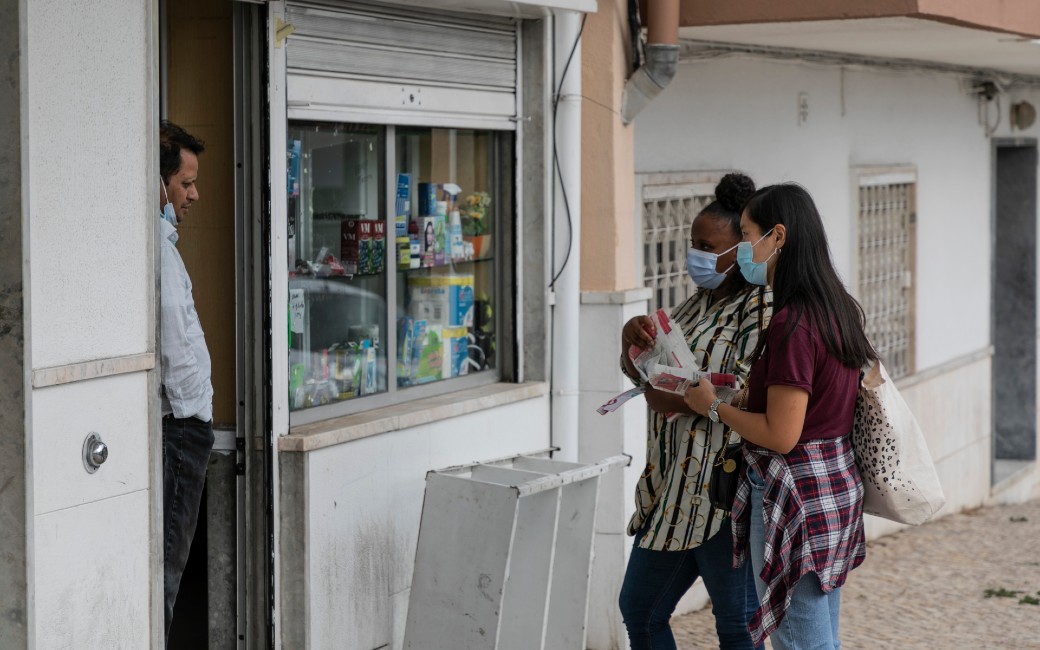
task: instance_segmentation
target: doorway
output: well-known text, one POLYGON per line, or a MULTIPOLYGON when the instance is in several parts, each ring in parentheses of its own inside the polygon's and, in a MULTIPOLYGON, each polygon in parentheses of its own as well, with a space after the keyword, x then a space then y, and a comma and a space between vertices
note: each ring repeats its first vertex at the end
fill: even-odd
POLYGON ((236 649, 269 646, 270 637, 268 548, 270 468, 266 412, 255 405, 268 402, 256 389, 263 386, 265 341, 258 337, 267 303, 261 290, 263 272, 251 268, 264 233, 254 225, 265 221, 256 214, 261 204, 256 138, 266 118, 261 60, 264 17, 261 6, 239 2, 212 2, 208 0, 167 0, 160 2, 160 92, 162 117, 178 124, 204 141, 206 149, 200 157, 199 200, 181 226, 177 245, 193 283, 193 295, 212 360, 214 443, 196 532, 178 596, 169 637, 169 649, 236 649))
POLYGON ((993 405, 993 484, 999 484, 1033 462, 1036 457, 1037 353, 1037 149, 1036 140, 1006 140, 994 142, 994 259, 992 319, 992 336, 994 351, 992 373, 993 405))

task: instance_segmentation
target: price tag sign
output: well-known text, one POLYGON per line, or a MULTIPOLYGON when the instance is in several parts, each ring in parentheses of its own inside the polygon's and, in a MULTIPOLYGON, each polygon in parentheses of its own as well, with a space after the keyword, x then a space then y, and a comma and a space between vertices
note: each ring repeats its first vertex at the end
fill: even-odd
POLYGON ((289 309, 291 324, 291 332, 301 335, 304 331, 304 324, 305 302, 303 289, 291 289, 289 292, 289 309))

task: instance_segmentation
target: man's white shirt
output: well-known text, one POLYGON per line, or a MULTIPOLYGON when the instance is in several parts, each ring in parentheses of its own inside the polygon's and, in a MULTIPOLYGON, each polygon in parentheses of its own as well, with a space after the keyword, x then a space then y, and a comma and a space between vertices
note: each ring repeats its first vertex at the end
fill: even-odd
POLYGON ((192 285, 176 245, 178 234, 176 228, 164 219, 160 219, 161 245, 161 350, 163 396, 162 411, 164 416, 172 413, 177 418, 195 417, 204 421, 212 420, 212 407, 211 360, 192 295, 192 285))

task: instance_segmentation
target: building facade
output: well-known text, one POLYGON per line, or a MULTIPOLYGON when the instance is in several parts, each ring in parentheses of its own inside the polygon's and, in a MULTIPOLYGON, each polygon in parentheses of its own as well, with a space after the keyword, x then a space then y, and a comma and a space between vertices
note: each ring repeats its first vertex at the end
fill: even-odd
MULTIPOLYGON (((948 499, 941 515, 990 503, 1034 498, 1037 494, 1036 323, 1037 127, 1033 118, 1040 92, 1036 52, 1040 14, 1031 3, 881 2, 794 3, 680 2, 679 64, 673 80, 636 118, 630 132, 622 124, 620 83, 605 97, 593 94, 605 71, 589 62, 609 60, 602 44, 587 36, 585 58, 586 127, 616 130, 606 155, 599 139, 587 139, 583 183, 583 297, 642 286, 649 294, 626 313, 676 305, 694 290, 685 273, 685 253, 692 219, 711 198, 715 183, 728 171, 745 171, 760 185, 792 181, 805 185, 820 206, 836 267, 866 312, 868 333, 921 422, 948 499), (606 234, 602 207, 607 200, 617 209, 606 234), (601 105, 619 108, 608 116, 601 105), (589 272, 604 260, 607 268, 589 272)), ((595 395, 597 380, 613 390, 624 385, 620 372, 603 361, 623 319, 583 350, 583 364, 601 360, 600 373, 582 388, 595 395)), ((626 18, 619 11, 616 20, 593 23, 616 50, 632 51, 626 18)), ((644 433, 641 413, 616 424, 637 467, 644 433)), ((598 647, 624 647, 624 629, 617 620, 596 631, 598 647)), ((617 593, 627 545, 615 545, 612 570, 602 576, 617 593)), ((899 527, 870 517, 867 534, 874 538, 899 527)), ((695 588, 680 609, 702 606, 706 596, 695 588)), ((615 69, 614 80, 628 78, 634 64, 624 61, 615 69)), ((590 321, 601 318, 592 304, 584 305, 590 321)), ((629 501, 630 484, 616 494, 629 501)))
MULTIPOLYGON (((156 137, 160 118, 175 121, 207 141, 200 163, 200 200, 179 240, 213 359, 217 437, 203 512, 171 638, 186 648, 402 648, 427 471, 531 453, 584 464, 627 452, 633 463, 599 478, 585 644, 589 649, 628 647, 616 602, 631 540, 624 533, 645 448, 645 405, 639 399, 604 417, 595 408, 628 387, 616 363, 621 326, 632 316, 675 304, 691 289, 683 265, 689 222, 724 172, 742 169, 760 185, 791 180, 807 186, 822 210, 836 264, 867 312, 868 327, 922 424, 946 491, 949 511, 1037 496, 1036 173, 1039 11, 1028 2, 807 2, 794 7, 759 1, 678 3, 679 64, 672 82, 628 124, 625 84, 639 64, 629 3, 620 0, 268 1, 69 2, 0 0, 4 83, 15 91, 0 95, 0 225, 4 288, 0 296, 0 476, 0 634, 6 647, 161 647, 161 457, 157 370, 156 137)), ((894 528, 871 520, 872 537, 894 528)), ((695 589, 685 607, 705 602, 695 589)))

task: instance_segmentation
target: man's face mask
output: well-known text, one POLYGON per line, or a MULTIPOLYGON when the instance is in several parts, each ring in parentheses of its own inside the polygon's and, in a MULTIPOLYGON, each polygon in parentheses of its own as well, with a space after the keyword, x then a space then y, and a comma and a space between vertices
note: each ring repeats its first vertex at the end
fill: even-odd
POLYGON ((179 224, 173 204, 169 200, 166 188, 166 185, 160 177, 160 182, 166 202, 161 213, 161 218, 165 220, 175 227, 179 224))

